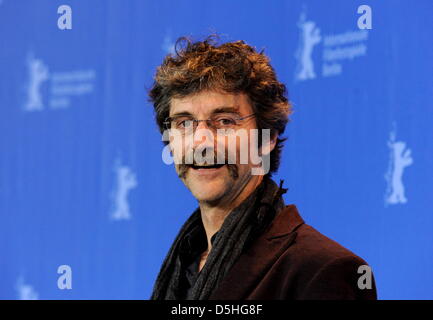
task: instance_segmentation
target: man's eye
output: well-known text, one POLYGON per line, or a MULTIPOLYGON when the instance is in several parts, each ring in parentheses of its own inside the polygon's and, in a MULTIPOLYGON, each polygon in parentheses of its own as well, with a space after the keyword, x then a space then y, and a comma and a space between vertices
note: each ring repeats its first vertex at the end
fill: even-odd
POLYGON ((176 123, 176 127, 179 128, 187 128, 191 126, 193 121, 189 119, 185 119, 183 120, 178 120, 176 123))
POLYGON ((217 119, 217 124, 221 126, 228 126, 236 124, 236 122, 233 118, 225 117, 223 118, 221 118, 217 119))

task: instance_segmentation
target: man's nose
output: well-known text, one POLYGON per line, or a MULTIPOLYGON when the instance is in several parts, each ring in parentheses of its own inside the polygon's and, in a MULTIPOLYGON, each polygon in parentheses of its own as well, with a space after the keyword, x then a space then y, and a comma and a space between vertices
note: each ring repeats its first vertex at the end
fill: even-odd
POLYGON ((197 126, 194 131, 194 136, 193 138, 194 146, 198 146, 199 145, 203 147, 213 147, 214 143, 214 138, 215 138, 212 130, 208 126, 206 122, 207 121, 201 121, 197 123, 197 126))

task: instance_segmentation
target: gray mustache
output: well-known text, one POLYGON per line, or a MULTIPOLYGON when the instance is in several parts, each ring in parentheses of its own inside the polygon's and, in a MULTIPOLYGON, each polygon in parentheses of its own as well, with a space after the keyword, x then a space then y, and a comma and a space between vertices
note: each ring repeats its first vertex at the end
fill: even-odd
POLYGON ((236 164, 232 164, 228 163, 228 159, 226 158, 225 158, 223 163, 218 163, 216 155, 214 158, 213 164, 212 162, 208 163, 206 161, 203 163, 199 163, 195 161, 194 160, 192 164, 186 164, 185 160, 186 156, 185 155, 182 159, 182 163, 177 165, 178 167, 178 176, 182 179, 184 179, 189 168, 194 165, 216 164, 223 164, 227 166, 229 173, 232 178, 237 179, 239 176, 238 170, 238 166, 236 164))

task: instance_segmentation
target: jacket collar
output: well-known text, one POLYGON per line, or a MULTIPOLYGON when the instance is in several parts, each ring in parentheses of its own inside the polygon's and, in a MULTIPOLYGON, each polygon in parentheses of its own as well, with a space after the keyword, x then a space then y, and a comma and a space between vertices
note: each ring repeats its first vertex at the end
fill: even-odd
POLYGON ((262 278, 264 275, 275 262, 286 250, 293 242, 296 237, 296 229, 305 222, 299 214, 295 205, 288 205, 279 212, 272 223, 269 229, 260 236, 237 260, 224 279, 210 297, 211 300, 235 300, 244 299, 248 293, 252 290, 258 279, 262 278), (238 280, 242 275, 242 281, 238 280))

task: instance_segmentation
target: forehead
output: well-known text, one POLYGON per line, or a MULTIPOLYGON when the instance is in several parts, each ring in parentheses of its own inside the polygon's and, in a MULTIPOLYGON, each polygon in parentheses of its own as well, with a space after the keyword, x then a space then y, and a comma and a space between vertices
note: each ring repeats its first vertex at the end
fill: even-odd
POLYGON ((230 108, 236 111, 241 115, 246 115, 252 113, 252 108, 249 102, 247 95, 243 93, 236 94, 228 93, 224 93, 213 91, 202 91, 198 93, 184 97, 171 99, 170 110, 170 116, 177 114, 189 113, 196 117, 207 117, 217 110, 224 108, 230 109, 230 108))

